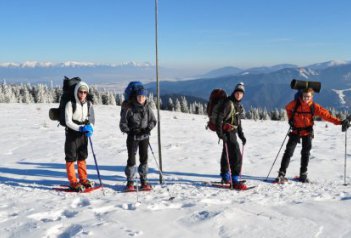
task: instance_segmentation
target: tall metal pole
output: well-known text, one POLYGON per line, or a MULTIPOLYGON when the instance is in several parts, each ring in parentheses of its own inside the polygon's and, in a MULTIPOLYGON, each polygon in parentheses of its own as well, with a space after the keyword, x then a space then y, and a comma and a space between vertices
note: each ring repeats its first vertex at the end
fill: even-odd
POLYGON ((157 94, 157 116, 158 124, 157 122, 158 128, 157 126, 158 132, 158 147, 159 159, 159 163, 160 175, 159 180, 162 185, 163 182, 162 171, 162 161, 161 142, 161 127, 160 108, 160 93, 159 76, 158 57, 158 0, 155 0, 155 39, 156 59, 156 74, 157 94))
POLYGON ((344 183, 345 187, 347 184, 346 179, 346 175, 347 163, 346 165, 347 161, 347 129, 345 132, 345 153, 344 168, 344 183))

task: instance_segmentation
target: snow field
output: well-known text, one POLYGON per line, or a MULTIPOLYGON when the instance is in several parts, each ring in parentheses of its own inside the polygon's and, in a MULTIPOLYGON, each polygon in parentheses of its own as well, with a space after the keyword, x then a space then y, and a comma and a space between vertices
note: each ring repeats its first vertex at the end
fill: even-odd
MULTIPOLYGON (((351 237, 351 216, 350 211, 351 193, 350 186, 343 186, 345 135, 341 132, 341 128, 324 122, 316 122, 315 135, 309 168, 310 185, 290 181, 285 185, 275 185, 264 181, 282 143, 288 129, 287 122, 243 120, 243 127, 248 142, 244 150, 243 178, 248 184, 258 186, 254 189, 240 192, 205 186, 203 182, 219 180, 219 160, 222 148, 215 133, 205 130, 206 117, 202 116, 171 112, 161 112, 162 148, 163 165, 165 185, 158 184, 159 173, 151 151, 149 155, 149 178, 154 188, 153 192, 125 193, 121 192, 125 183, 124 168, 127 159, 126 138, 118 129, 120 107, 96 106, 96 130, 92 139, 103 182, 105 186, 103 191, 99 190, 88 194, 65 193, 52 190, 54 186, 67 183, 64 162, 64 129, 48 119, 48 109, 58 105, 40 104, 0 104, 0 121, 3 126, 0 139, 0 157, 2 162, 0 166, 0 237, 195 237, 345 237, 351 237)), ((300 145, 297 146, 287 174, 290 179, 299 174, 300 145)), ((93 157, 89 148, 88 172, 91 179, 98 183, 93 157)), ((271 180, 277 175, 284 146, 270 175, 271 180)), ((158 153, 156 129, 150 140, 157 159, 158 153)), ((351 183, 349 174, 346 180, 351 183)))

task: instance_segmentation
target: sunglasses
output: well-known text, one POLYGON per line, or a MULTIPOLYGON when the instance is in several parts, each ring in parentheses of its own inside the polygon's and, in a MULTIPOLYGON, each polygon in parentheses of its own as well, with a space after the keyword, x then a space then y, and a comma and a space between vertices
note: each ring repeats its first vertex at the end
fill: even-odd
POLYGON ((79 94, 87 94, 89 92, 85 91, 78 91, 79 94))

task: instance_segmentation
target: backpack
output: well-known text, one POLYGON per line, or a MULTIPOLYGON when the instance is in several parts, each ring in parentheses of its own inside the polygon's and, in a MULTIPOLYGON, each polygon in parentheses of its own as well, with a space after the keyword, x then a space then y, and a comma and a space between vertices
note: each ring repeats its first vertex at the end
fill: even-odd
MULTIPOLYGON (((72 103, 72 107, 73 113, 75 112, 76 108, 76 102, 74 94, 75 86, 82 80, 78 77, 69 78, 65 76, 63 82, 63 92, 60 98, 60 103, 58 108, 51 108, 49 111, 49 116, 51 120, 54 120, 59 121, 59 125, 66 127, 65 116, 65 109, 67 102, 71 101, 72 103)), ((89 93, 87 96, 88 109, 88 113, 89 115, 90 103, 92 101, 92 97, 89 93)))
POLYGON ((207 114, 209 118, 209 120, 207 124, 206 129, 208 129, 208 128, 213 131, 217 131, 216 125, 216 121, 218 117, 220 110, 220 109, 224 102, 227 98, 227 93, 222 89, 218 88, 213 90, 212 91, 210 95, 209 100, 209 101, 207 105, 207 114))

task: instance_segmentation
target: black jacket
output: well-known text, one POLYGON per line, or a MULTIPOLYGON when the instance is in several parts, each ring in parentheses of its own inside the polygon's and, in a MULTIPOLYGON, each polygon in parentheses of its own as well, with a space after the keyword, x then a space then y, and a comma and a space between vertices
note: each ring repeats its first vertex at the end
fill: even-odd
POLYGON ((147 100, 144 105, 140 105, 140 104, 133 100, 133 101, 123 104, 121 110, 120 129, 123 133, 127 133, 129 136, 133 136, 133 139, 138 140, 142 140, 148 138, 151 130, 155 127, 157 121, 153 112, 147 100))
POLYGON ((236 129, 231 132, 237 132, 239 137, 241 138, 244 136, 241 123, 241 119, 243 115, 243 108, 239 101, 237 101, 233 95, 230 95, 224 102, 221 108, 216 121, 217 134, 223 134, 223 125, 227 123, 228 123, 234 126, 235 128, 236 129))

